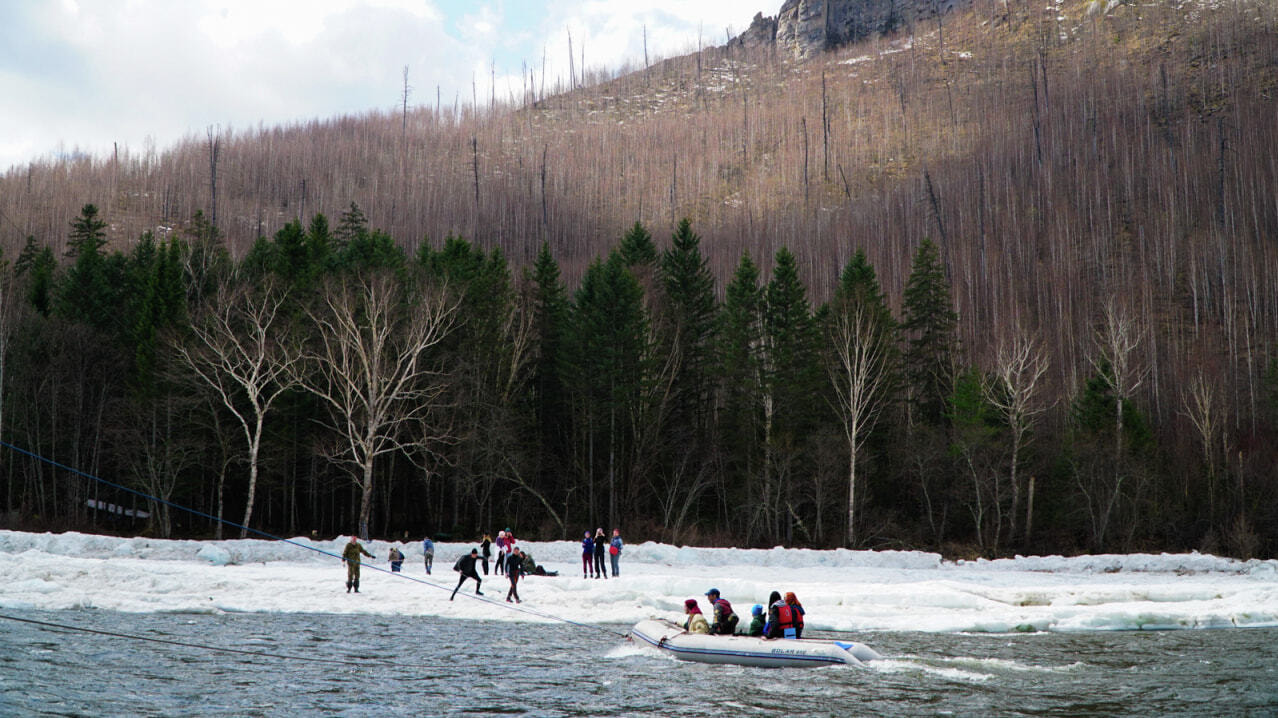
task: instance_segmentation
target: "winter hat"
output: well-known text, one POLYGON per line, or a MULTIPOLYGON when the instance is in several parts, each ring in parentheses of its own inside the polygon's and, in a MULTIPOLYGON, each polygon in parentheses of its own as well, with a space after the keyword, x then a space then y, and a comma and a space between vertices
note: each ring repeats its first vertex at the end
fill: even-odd
POLYGON ((699 613, 700 611, 699 607, 695 599, 687 599, 685 602, 685 608, 688 610, 699 613))
POLYGON ((757 616, 762 615, 763 609, 761 605, 755 603, 751 610, 752 615, 757 616))

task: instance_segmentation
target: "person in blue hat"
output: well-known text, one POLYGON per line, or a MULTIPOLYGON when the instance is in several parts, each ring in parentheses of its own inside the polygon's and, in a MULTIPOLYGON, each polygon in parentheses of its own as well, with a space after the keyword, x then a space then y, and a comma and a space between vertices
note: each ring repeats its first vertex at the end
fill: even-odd
POLYGON ((747 636, 762 637, 764 632, 765 618, 763 608, 760 604, 756 604, 751 608, 752 618, 751 623, 747 632, 747 636))
POLYGON ((726 600, 721 598, 718 588, 712 588, 705 594, 710 602, 713 609, 713 619, 710 632, 717 635, 733 635, 739 619, 733 611, 731 604, 726 600))

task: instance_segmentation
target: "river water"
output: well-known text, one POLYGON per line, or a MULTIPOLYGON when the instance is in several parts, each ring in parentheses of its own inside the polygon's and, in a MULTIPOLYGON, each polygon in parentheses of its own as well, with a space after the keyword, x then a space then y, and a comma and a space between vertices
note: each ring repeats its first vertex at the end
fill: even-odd
POLYGON ((873 633, 856 636, 887 657, 864 668, 762 669, 683 663, 624 641, 625 625, 596 630, 565 625, 323 614, 129 614, 99 611, 6 611, 0 623, 0 716, 423 716, 446 715, 497 716, 768 716, 950 715, 1109 716, 1278 716, 1278 629, 1012 634, 873 633), (249 655, 39 626, 15 618, 169 641, 237 649, 275 656, 249 655))

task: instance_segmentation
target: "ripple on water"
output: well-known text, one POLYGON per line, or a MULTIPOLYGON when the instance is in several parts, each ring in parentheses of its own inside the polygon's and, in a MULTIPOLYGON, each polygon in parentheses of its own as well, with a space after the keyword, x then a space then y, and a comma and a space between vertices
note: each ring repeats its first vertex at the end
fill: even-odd
POLYGON ((97 611, 30 612, 26 617, 95 629, 329 661, 350 660, 354 665, 230 654, 10 623, 2 633, 4 680, 0 685, 0 713, 111 716, 153 715, 364 716, 431 715, 641 716, 805 715, 834 716, 864 714, 868 705, 879 715, 962 714, 1199 713, 1215 706, 1239 707, 1253 714, 1277 713, 1278 629, 1183 631, 1171 633, 974 634, 878 633, 872 644, 887 657, 864 668, 762 669, 685 663, 599 632, 558 625, 429 620, 387 621, 384 617, 290 614, 120 614, 97 611))

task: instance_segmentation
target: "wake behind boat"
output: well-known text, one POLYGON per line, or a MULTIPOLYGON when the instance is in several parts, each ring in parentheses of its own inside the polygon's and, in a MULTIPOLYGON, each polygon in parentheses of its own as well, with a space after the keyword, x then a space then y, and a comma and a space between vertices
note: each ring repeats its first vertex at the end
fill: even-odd
POLYGON ((805 639, 801 640, 767 639, 744 636, 712 635, 686 632, 682 627, 667 620, 654 618, 641 621, 631 629, 630 640, 651 646, 668 653, 681 660, 761 667, 811 667, 841 664, 857 665, 882 657, 873 649, 860 643, 840 641, 805 639))

